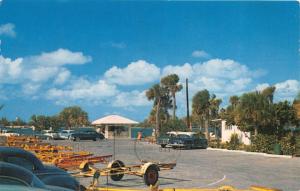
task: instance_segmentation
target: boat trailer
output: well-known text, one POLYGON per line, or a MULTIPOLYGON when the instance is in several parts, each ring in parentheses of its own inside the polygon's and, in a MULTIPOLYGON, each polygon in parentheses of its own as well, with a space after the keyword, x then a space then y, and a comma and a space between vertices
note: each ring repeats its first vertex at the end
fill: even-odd
POLYGON ((96 168, 88 162, 82 163, 79 168, 81 172, 70 173, 74 176, 79 177, 93 177, 93 181, 92 185, 96 186, 98 184, 98 180, 100 176, 104 176, 108 177, 108 176, 114 181, 119 181, 123 178, 125 174, 130 175, 138 176, 143 178, 144 182, 147 186, 154 185, 158 182, 159 175, 159 171, 168 170, 169 170, 173 169, 176 165, 176 163, 167 163, 151 162, 143 161, 141 164, 137 165, 133 165, 125 166, 125 165, 122 161, 118 160, 113 160, 115 161, 111 161, 108 165, 107 168, 103 168, 101 169, 96 168))

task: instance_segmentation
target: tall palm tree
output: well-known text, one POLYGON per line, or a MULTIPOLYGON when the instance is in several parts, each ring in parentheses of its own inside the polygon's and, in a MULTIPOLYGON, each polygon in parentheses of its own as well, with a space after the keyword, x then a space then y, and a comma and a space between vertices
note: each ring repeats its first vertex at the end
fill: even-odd
POLYGON ((275 93, 276 88, 275 86, 271 86, 269 87, 268 87, 262 90, 262 92, 261 92, 263 96, 267 97, 267 98, 271 104, 272 102, 273 104, 274 91, 275 93))
POLYGON ((160 113, 163 102, 164 97, 165 93, 165 90, 158 84, 156 84, 151 87, 151 88, 146 91, 146 95, 148 99, 149 100, 153 100, 154 102, 153 106, 155 107, 155 117, 156 122, 155 135, 156 139, 159 135, 160 129, 160 113))
POLYGON ((233 96, 231 96, 229 100, 230 103, 233 107, 234 109, 237 105, 239 100, 239 97, 235 95, 233 96))
POLYGON ((210 106, 210 95, 207 89, 200 91, 195 94, 192 100, 192 115, 199 119, 202 127, 203 125, 205 128, 205 134, 207 139, 209 140, 209 135, 208 128, 209 124, 210 106))
POLYGON ((173 114, 172 117, 174 121, 176 118, 176 93, 182 90, 182 86, 183 85, 179 84, 179 78, 177 74, 171 74, 166 76, 161 79, 161 84, 167 88, 171 94, 172 98, 173 108, 172 106, 173 112, 173 114))

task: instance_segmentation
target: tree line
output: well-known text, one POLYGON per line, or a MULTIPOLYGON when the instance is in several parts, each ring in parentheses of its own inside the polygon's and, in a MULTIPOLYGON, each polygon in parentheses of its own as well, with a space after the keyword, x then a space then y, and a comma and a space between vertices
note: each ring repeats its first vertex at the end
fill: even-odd
MULTIPOLYGON (((251 132, 252 135, 265 134, 276 135, 280 139, 290 127, 294 127, 299 125, 300 111, 300 92, 293 102, 293 103, 286 101, 273 102, 274 94, 276 89, 273 85, 260 91, 247 92, 239 96, 235 95, 230 97, 228 106, 225 108, 220 108, 222 101, 222 99, 216 97, 216 95, 211 93, 206 89, 198 91, 192 98, 192 111, 191 122, 192 126, 200 127, 204 127, 206 139, 209 139, 209 129, 217 119, 226 120, 228 125, 237 125, 240 130, 251 132)), ((155 136, 159 136, 160 133, 164 133, 171 130, 189 130, 186 124, 186 118, 184 117, 180 119, 176 117, 176 93, 182 90, 182 86, 179 82, 180 80, 177 74, 171 74, 162 78, 160 83, 155 84, 145 92, 149 101, 153 101, 153 106, 148 117, 144 122, 144 125, 151 125, 155 127, 155 136), (172 111, 172 118, 170 118, 169 110, 172 111)))
POLYGON ((20 118, 18 117, 13 121, 9 121, 7 118, 3 117, 0 119, 0 123, 4 126, 33 126, 38 130, 43 130, 48 129, 51 127, 53 129, 63 128, 70 129, 74 127, 80 127, 90 125, 90 123, 88 119, 88 113, 78 106, 70 106, 72 107, 67 107, 65 108, 60 112, 56 115, 51 116, 41 115, 32 115, 29 120, 30 121, 26 122, 20 118))

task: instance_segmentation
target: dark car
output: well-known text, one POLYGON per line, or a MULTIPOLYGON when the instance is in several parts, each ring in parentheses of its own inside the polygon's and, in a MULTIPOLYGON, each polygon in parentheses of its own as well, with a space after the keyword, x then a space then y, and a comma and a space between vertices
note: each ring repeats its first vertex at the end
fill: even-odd
POLYGON ((31 172, 28 170, 22 167, 9 163, 4 162, 0 162, 0 191, 3 190, 7 191, 8 190, 19 190, 17 191, 27 190, 58 191, 71 191, 70 189, 54 186, 45 185, 42 181, 31 172))
POLYGON ((95 131, 77 131, 75 132, 70 135, 70 139, 74 141, 87 140, 91 140, 95 141, 104 139, 104 135, 100 133, 98 133, 95 131))
POLYGON ((22 149, 10 147, 0 147, 0 161, 14 164, 22 167, 28 170, 38 177, 44 184, 49 185, 57 186, 67 188, 73 190, 80 190, 80 186, 79 182, 65 171, 61 169, 54 166, 51 166, 45 165, 33 154, 29 152, 22 149))
POLYGON ((206 149, 208 145, 207 139, 196 133, 192 132, 171 132, 166 135, 159 138, 157 143, 162 147, 166 147, 166 146, 174 148, 183 148, 187 149, 198 148, 202 148, 206 149))

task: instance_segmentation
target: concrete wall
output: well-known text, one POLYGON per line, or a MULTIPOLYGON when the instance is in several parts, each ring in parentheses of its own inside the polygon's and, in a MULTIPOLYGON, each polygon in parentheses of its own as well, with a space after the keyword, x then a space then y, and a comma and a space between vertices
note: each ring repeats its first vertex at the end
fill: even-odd
POLYGON ((222 140, 221 138, 222 142, 229 142, 230 140, 231 135, 235 133, 236 134, 238 135, 240 142, 246 145, 250 145, 251 144, 250 137, 251 136, 250 132, 246 132, 240 131, 236 125, 226 125, 226 121, 224 120, 223 119, 221 128, 222 130, 221 134, 222 140))

